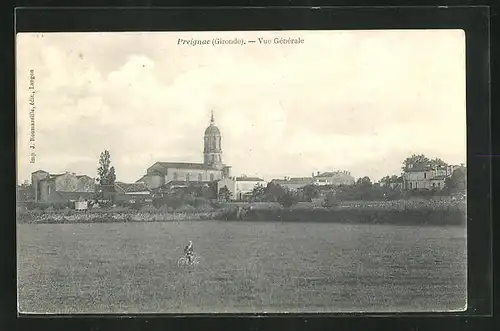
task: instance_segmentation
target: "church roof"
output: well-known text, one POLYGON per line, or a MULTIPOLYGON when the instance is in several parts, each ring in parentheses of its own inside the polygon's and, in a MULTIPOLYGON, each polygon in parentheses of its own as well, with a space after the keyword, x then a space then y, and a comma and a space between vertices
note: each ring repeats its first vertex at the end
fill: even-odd
POLYGON ((144 175, 134 183, 141 183, 145 182, 146 178, 147 180, 147 175, 144 175))
POLYGON ((214 125, 210 125, 205 131, 205 135, 220 135, 220 131, 217 126, 214 125))
POLYGON ((213 123, 215 123, 214 120, 213 111, 211 112, 211 116, 210 125, 206 128, 205 133, 205 135, 219 135, 220 137, 220 131, 216 125, 213 123))
POLYGON ((168 168, 175 168, 188 169, 209 170, 217 170, 217 169, 211 166, 206 165, 202 163, 196 163, 176 162, 157 162, 157 164, 159 164, 163 167, 167 169, 168 168))

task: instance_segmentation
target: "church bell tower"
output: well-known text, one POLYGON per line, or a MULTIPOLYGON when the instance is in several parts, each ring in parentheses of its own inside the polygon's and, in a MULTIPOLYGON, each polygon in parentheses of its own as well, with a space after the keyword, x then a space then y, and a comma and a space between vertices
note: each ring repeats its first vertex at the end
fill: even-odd
POLYGON ((221 136, 220 130, 215 124, 214 120, 213 109, 211 113, 210 125, 206 128, 204 136, 204 164, 221 170, 224 166, 222 162, 221 136))

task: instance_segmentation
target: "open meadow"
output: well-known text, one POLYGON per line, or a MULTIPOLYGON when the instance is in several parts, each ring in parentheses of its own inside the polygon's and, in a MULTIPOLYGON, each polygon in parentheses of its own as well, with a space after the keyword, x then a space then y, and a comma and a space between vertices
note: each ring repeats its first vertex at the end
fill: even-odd
POLYGON ((466 305, 466 241, 465 226, 411 226, 325 223, 237 222, 212 221, 194 222, 173 222, 62 224, 18 224, 18 259, 19 311, 29 313, 186 313, 324 312, 443 311, 464 309, 466 305), (177 267, 177 261, 187 240, 192 240, 201 264, 191 267, 177 267))

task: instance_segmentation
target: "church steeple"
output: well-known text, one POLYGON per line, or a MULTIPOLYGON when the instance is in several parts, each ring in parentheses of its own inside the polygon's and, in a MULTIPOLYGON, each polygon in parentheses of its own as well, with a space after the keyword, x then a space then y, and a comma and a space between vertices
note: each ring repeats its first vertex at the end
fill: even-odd
POLYGON ((222 161, 221 135, 221 134, 218 128, 215 124, 213 110, 211 110, 210 124, 205 131, 204 140, 204 164, 208 166, 219 168, 219 167, 223 166, 222 161))

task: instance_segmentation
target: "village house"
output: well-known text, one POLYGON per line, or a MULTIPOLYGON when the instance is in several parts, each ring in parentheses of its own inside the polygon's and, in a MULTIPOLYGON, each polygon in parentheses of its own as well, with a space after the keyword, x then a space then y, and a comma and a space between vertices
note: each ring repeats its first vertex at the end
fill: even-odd
POLYGON ((74 173, 67 172, 60 174, 51 174, 43 170, 39 170, 32 173, 32 183, 34 202, 58 203, 63 202, 76 201, 80 198, 87 199, 91 198, 95 190, 95 180, 87 175, 78 175, 74 173))
POLYGON ((404 171, 403 176, 403 190, 428 189, 443 189, 445 185, 445 180, 452 175, 453 171, 457 169, 460 166, 453 165, 438 167, 433 167, 416 165, 408 168, 404 171))
POLYGON ((221 188, 227 187, 231 194, 231 200, 242 200, 246 195, 250 194, 257 185, 267 186, 267 182, 262 179, 257 177, 252 177, 243 176, 239 177, 222 178, 217 184, 218 190, 219 193, 221 188))
POLYGON ((313 178, 313 184, 319 186, 327 186, 354 185, 355 181, 354 177, 347 171, 335 171, 333 172, 324 172, 322 173, 318 172, 315 176, 314 172, 312 176, 313 178))

